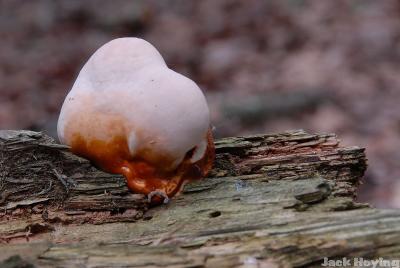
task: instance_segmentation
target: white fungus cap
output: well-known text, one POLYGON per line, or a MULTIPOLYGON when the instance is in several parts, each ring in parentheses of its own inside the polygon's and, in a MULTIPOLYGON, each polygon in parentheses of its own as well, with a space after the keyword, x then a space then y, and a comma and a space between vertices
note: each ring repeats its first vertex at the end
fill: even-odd
POLYGON ((70 145, 73 134, 78 134, 88 139, 94 139, 106 141, 111 139, 116 135, 122 135, 127 139, 130 155, 134 157, 141 152, 166 155, 173 159, 170 168, 174 168, 181 162, 188 151, 197 146, 190 162, 195 162, 203 157, 207 147, 207 142, 206 138, 210 123, 209 109, 202 91, 192 80, 168 68, 160 53, 147 41, 137 38, 119 38, 106 44, 96 51, 84 66, 64 102, 58 122, 58 134, 61 142, 70 145))

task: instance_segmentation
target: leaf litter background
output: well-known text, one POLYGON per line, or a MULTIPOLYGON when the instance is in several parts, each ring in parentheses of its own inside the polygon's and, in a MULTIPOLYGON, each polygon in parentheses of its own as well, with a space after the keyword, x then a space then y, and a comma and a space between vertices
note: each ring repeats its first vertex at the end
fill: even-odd
POLYGON ((43 130, 54 136, 58 112, 82 65, 97 48, 111 39, 124 36, 138 36, 146 39, 158 48, 169 66, 198 82, 208 98, 217 137, 281 131, 301 128, 311 132, 336 132, 346 145, 366 146, 369 168, 359 195, 359 200, 372 202, 377 207, 400 207, 400 2, 393 0, 339 0, 331 1, 309 0, 262 1, 250 0, 155 1, 62 0, 14 1, 0 0, 0 129, 26 129, 43 130))

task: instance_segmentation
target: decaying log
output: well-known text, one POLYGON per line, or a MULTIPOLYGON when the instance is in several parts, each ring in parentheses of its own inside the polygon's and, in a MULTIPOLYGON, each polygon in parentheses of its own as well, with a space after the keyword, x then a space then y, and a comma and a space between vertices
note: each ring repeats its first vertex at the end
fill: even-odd
POLYGON ((355 194, 366 167, 365 150, 357 147, 340 147, 336 136, 329 134, 310 135, 302 131, 296 131, 272 135, 226 138, 216 142, 217 156, 215 166, 209 178, 187 185, 183 193, 166 205, 150 208, 144 196, 129 192, 123 177, 100 172, 86 160, 71 154, 65 146, 59 145, 42 133, 26 131, 0 131, 0 241, 0 262, 25 261, 40 267, 269 267, 318 266, 324 257, 400 258, 400 212, 393 210, 378 210, 354 201, 355 194))

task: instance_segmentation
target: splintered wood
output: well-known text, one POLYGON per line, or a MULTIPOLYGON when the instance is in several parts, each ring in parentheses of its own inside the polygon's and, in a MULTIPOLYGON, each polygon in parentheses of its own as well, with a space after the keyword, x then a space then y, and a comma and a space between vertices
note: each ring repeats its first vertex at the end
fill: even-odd
POLYGON ((319 266, 326 256, 332 259, 341 257, 388 258, 400 258, 400 211, 374 209, 365 204, 357 203, 354 198, 366 167, 365 149, 354 147, 341 147, 334 134, 309 134, 302 131, 295 131, 277 134, 227 138, 216 141, 216 161, 209 178, 187 185, 182 193, 166 205, 150 207, 145 197, 129 191, 122 176, 108 174, 98 170, 89 162, 70 153, 67 147, 57 144, 45 134, 27 131, 0 131, 0 185, 1 189, 0 258, 3 262, 23 261, 42 267, 258 267, 319 266))

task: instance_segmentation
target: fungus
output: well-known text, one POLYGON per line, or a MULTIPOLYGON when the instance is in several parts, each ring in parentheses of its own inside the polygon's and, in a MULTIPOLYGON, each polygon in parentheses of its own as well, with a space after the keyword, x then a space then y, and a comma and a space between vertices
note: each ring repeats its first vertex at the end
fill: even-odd
POLYGON ((133 192, 146 194, 152 203, 159 203, 179 193, 186 182, 204 177, 210 171, 215 154, 212 135, 210 128, 210 119, 208 105, 200 88, 190 79, 168 68, 160 53, 147 41, 137 38, 120 38, 111 41, 97 50, 83 67, 63 104, 58 122, 58 134, 60 142, 70 146, 73 153, 87 158, 104 171, 124 175, 128 186, 133 192))

